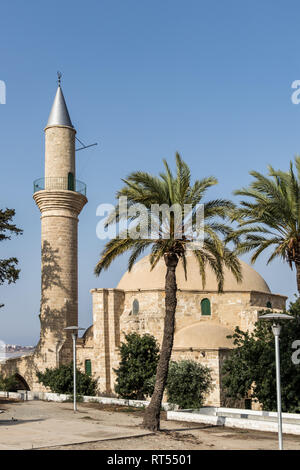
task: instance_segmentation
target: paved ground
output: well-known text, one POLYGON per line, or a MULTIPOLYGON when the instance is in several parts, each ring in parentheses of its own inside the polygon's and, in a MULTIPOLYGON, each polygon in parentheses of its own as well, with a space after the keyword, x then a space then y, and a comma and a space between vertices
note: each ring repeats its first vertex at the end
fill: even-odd
MULTIPOLYGON (((59 403, 34 401, 15 403, 1 401, 0 410, 5 410, 0 415, 1 439, 0 449, 65 449, 136 450, 144 449, 161 450, 244 449, 277 449, 277 434, 233 429, 162 420, 162 433, 149 433, 141 428, 143 410, 129 410, 123 407, 107 407, 96 404, 79 404, 79 412, 74 414, 71 403, 59 403)), ((300 449, 300 436, 284 436, 285 449, 300 449)))
POLYGON ((72 403, 60 403, 36 401, 23 402, 0 405, 0 409, 5 410, 0 415, 1 437, 0 449, 27 449, 87 442, 101 440, 113 439, 131 436, 144 435, 148 433, 135 425, 135 420, 131 418, 127 419, 125 415, 121 415, 118 420, 117 416, 112 416, 117 419, 108 419, 108 416, 90 407, 85 410, 84 406, 79 406, 77 414, 73 412, 72 403))

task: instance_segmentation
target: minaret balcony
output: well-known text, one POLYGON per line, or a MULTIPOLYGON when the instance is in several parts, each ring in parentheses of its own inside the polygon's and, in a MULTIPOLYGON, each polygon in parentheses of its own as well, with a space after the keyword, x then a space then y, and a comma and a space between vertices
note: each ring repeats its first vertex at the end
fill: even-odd
POLYGON ((68 190, 76 192, 86 196, 86 184, 78 180, 73 179, 69 177, 48 177, 44 178, 40 178, 34 181, 34 193, 43 190, 68 190))

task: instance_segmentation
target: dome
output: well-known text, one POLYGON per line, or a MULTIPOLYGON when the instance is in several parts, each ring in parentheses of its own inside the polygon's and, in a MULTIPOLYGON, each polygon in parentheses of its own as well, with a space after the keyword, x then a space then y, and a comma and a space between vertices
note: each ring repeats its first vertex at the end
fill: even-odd
MULTIPOLYGON (((126 272, 121 279, 117 287, 119 289, 126 290, 161 289, 165 289, 165 282, 166 266, 162 258, 151 272, 150 267, 149 256, 145 256, 133 266, 131 272, 126 272)), ((224 291, 232 291, 245 292, 254 291, 270 293, 270 289, 264 279, 251 267, 246 263, 240 260, 242 269, 243 279, 241 283, 238 283, 231 272, 226 268, 224 268, 224 291)), ((203 291, 202 281, 197 260, 191 252, 188 252, 187 259, 187 279, 186 281, 181 260, 176 270, 177 285, 178 289, 203 291)), ((206 270, 206 278, 205 291, 218 291, 218 287, 216 278, 211 268, 207 265, 206 270)))
POLYGON ((183 349, 181 348, 205 349, 228 348, 233 349, 233 339, 226 338, 228 335, 232 335, 233 331, 219 324, 205 321, 190 325, 178 331, 175 335, 173 348, 183 349))

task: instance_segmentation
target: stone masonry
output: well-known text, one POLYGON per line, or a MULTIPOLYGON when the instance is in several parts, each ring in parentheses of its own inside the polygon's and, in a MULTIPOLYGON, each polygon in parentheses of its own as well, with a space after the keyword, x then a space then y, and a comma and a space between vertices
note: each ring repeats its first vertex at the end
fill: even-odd
MULTIPOLYGON (((119 354, 120 342, 124 340, 125 334, 135 331, 140 334, 149 333, 155 336, 161 345, 163 334, 164 310, 165 293, 163 289, 142 289, 138 290, 106 289, 91 289, 93 304, 93 324, 85 333, 77 348, 78 361, 83 371, 85 360, 91 360, 93 377, 98 380, 99 392, 110 395, 114 392, 115 375, 113 369, 117 367, 120 359, 119 354), (135 298, 139 303, 139 311, 137 315, 133 314, 132 305, 135 298)), ((177 294, 178 300, 176 313, 175 336, 172 360, 193 359, 211 368, 215 387, 207 398, 206 405, 221 406, 223 402, 221 380, 221 368, 224 361, 230 352, 230 348, 214 347, 208 347, 210 339, 206 338, 201 347, 201 337, 199 341, 200 347, 191 348, 187 339, 186 346, 176 347, 176 335, 189 326, 198 325, 219 325, 228 329, 232 332, 237 325, 242 329, 251 331, 260 311, 266 308, 267 302, 271 302, 274 311, 282 311, 285 307, 285 297, 270 293, 252 291, 244 292, 229 291, 219 294, 214 291, 197 291, 179 290, 177 294), (203 298, 208 298, 211 303, 211 316, 201 316, 200 304, 203 298)))
POLYGON ((46 367, 56 367, 72 360, 72 341, 70 332, 66 332, 64 328, 78 325, 78 264, 77 259, 78 245, 78 217, 87 200, 84 194, 76 192, 75 167, 75 136, 76 132, 71 123, 62 92, 59 85, 45 133, 45 175, 43 189, 34 193, 34 199, 41 213, 41 270, 40 339, 33 355, 15 359, 8 360, 5 364, 1 364, 0 371, 9 375, 16 373, 22 378, 30 389, 39 391, 44 389, 37 381, 36 372, 45 370, 46 367))

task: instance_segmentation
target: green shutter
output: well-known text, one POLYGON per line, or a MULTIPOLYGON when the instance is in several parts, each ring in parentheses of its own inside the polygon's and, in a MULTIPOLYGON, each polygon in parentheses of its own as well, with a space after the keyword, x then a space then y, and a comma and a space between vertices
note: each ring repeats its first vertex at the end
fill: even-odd
POLYGON ((204 315, 211 315, 211 308, 209 299, 206 298, 201 301, 201 314, 204 315))
POLYGON ((85 373, 90 376, 92 375, 92 373, 91 360, 87 359, 86 361, 85 359, 85 373))
POLYGON ((74 191, 75 187, 74 189, 74 177, 73 173, 69 172, 68 175, 68 190, 74 191))
POLYGON ((270 301, 269 300, 266 304, 266 306, 268 309, 272 309, 272 305, 270 301))

